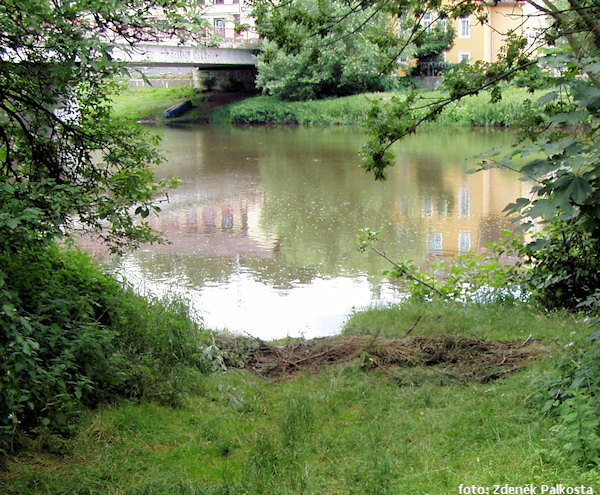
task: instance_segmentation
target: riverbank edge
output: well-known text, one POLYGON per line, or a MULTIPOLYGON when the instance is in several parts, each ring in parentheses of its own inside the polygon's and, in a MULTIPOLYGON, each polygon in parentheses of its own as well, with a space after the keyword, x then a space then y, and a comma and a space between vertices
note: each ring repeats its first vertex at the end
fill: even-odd
MULTIPOLYGON (((114 98, 115 105, 114 114, 116 118, 148 124, 223 124, 246 125, 298 125, 302 126, 361 125, 365 118, 367 110, 374 101, 406 97, 406 92, 371 93, 319 100, 303 101, 284 101, 272 96, 257 95, 250 93, 221 93, 217 92, 197 93, 190 88, 171 89, 146 89, 126 90, 114 98), (167 119, 162 116, 162 110, 188 99, 192 100, 193 108, 181 116, 167 119), (152 107, 152 111, 144 113, 144 107, 152 107), (125 101, 133 110, 124 109, 125 101)), ((503 127, 518 125, 527 101, 535 101, 539 95, 533 95, 521 88, 507 88, 501 101, 491 105, 489 96, 485 94, 469 97, 446 108, 433 125, 450 126, 503 127)), ((424 101, 442 96, 443 92, 423 90, 419 94, 424 101)))

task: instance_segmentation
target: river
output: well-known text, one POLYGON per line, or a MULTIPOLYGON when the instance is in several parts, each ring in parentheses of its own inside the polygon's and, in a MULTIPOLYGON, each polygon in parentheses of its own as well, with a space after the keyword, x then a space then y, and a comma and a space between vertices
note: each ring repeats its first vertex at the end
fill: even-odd
POLYGON ((382 275, 388 263, 373 253, 359 253, 356 240, 359 229, 384 227, 379 247, 394 259, 414 259, 417 263, 466 251, 481 252, 487 242, 497 240, 503 229, 512 227, 502 212, 507 203, 524 194, 526 185, 508 171, 495 170, 469 175, 464 172, 473 166, 465 157, 499 146, 508 146, 512 136, 502 132, 442 129, 421 131, 395 147, 397 158, 386 182, 376 182, 359 167, 358 151, 366 138, 354 128, 251 127, 247 128, 202 126, 157 129, 167 161, 157 171, 158 176, 178 176, 183 180, 151 224, 166 235, 172 244, 145 246, 112 262, 113 269, 143 293, 187 299, 193 314, 208 328, 248 333, 266 340, 300 335, 309 338, 338 333, 348 315, 357 308, 398 301, 404 297, 401 284, 382 275))

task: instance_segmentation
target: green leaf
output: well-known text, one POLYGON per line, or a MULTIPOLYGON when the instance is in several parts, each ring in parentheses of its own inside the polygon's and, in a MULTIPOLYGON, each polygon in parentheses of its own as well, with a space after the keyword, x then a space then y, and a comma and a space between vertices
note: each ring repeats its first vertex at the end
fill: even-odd
POLYGON ((545 198, 535 200, 532 204, 532 207, 527 210, 526 213, 533 218, 540 218, 549 219, 553 217, 556 213, 556 205, 552 200, 545 198))
POLYGON ((593 192, 593 189, 589 181, 584 178, 580 176, 573 176, 573 177, 565 191, 573 201, 576 204, 582 204, 586 202, 586 201, 593 192))
POLYGON ((548 93, 547 93, 539 98, 537 100, 539 104, 545 104, 555 100, 559 95, 560 94, 556 91, 552 91, 548 93))

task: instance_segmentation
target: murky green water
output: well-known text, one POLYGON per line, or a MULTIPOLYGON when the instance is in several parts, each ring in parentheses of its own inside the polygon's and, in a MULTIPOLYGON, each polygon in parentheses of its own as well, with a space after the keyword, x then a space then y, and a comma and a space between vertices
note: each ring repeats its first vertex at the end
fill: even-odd
POLYGON ((249 333, 264 338, 304 335, 308 337, 337 333, 351 309, 375 303, 400 300, 402 289, 380 274, 388 265, 374 254, 359 253, 355 247, 358 229, 385 227, 380 246, 392 257, 423 261, 432 256, 452 255, 465 250, 481 251, 487 241, 497 240, 502 229, 511 226, 502 213, 505 204, 523 194, 525 186, 509 173, 498 170, 466 176, 465 171, 473 166, 464 157, 511 142, 509 134, 446 129, 419 133, 396 148, 397 162, 386 182, 376 182, 360 168, 357 152, 365 138, 354 128, 242 128, 196 127, 159 130, 168 163, 159 170, 159 176, 178 175, 183 181, 153 225, 166 234, 172 245, 145 247, 120 259, 116 269, 144 292, 185 296, 208 327, 249 333))

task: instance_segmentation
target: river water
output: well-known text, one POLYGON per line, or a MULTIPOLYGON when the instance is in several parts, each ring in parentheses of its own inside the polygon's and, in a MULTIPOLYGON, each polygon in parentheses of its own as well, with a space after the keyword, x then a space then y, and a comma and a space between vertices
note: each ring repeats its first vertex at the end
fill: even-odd
POLYGON ((158 176, 178 176, 183 180, 159 216, 150 222, 170 240, 172 244, 147 246, 111 262, 115 270, 142 292, 159 296, 182 297, 189 301, 193 313, 209 328, 243 332, 266 339, 303 335, 308 338, 338 333, 348 315, 356 308, 402 300, 402 285, 381 275, 388 263, 373 253, 359 253, 356 240, 359 229, 385 227, 378 246, 394 259, 414 259, 417 263, 466 251, 480 252, 488 241, 498 240, 502 230, 511 226, 501 211, 507 203, 524 193, 525 185, 507 171, 494 170, 468 176, 465 171, 473 166, 465 157, 499 146, 508 146, 512 136, 501 132, 439 129, 421 132, 395 148, 397 159, 387 182, 376 182, 360 168, 357 152, 366 139, 358 130, 350 128, 244 128, 206 126, 157 129, 167 161, 157 172, 158 176))

